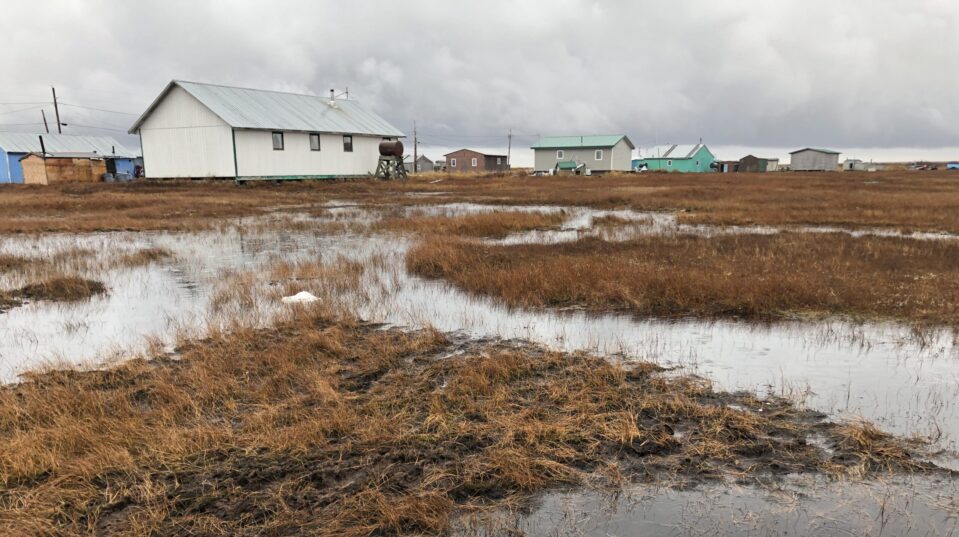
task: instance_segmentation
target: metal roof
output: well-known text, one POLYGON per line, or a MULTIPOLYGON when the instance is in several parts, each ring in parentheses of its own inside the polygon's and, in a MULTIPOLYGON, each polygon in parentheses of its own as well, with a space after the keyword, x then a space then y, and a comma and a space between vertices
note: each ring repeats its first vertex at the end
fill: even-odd
POLYGON ((402 132, 356 101, 339 99, 331 105, 330 99, 317 96, 207 84, 174 80, 170 83, 131 128, 130 133, 135 133, 172 88, 178 85, 233 128, 264 130, 302 131, 399 137, 405 136, 402 132))
POLYGON ((804 151, 811 151, 823 153, 828 154, 834 154, 838 155, 841 152, 831 150, 807 147, 805 148, 790 152, 790 154, 795 154, 804 151))
POLYGON ((541 137, 540 140, 531 147, 533 149, 561 149, 584 148, 608 148, 614 146, 624 139, 630 148, 636 148, 626 135, 594 135, 592 136, 549 136, 541 137))
POLYGON ((695 144, 677 145, 656 146, 648 149, 641 149, 640 159, 657 159, 661 158, 678 159, 689 159, 696 155, 700 149, 704 147, 704 144, 695 144))
POLYGON ((18 160, 22 160, 30 156, 34 156, 57 159, 55 158, 80 159, 96 159, 101 160, 106 157, 102 154, 90 152, 78 152, 56 153, 50 153, 42 154, 38 152, 34 153, 28 153, 18 160))
POLYGON ((138 154, 122 145, 113 138, 108 136, 92 136, 40 133, 0 132, 0 149, 8 153, 39 153, 41 149, 39 137, 42 136, 47 153, 96 153, 104 157, 114 156, 122 158, 137 158, 138 154))

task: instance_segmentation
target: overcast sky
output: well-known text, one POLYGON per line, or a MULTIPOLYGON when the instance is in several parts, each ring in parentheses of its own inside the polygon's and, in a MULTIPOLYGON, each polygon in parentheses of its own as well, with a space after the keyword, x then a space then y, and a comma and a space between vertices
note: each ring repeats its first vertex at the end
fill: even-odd
POLYGON ((136 116, 69 106, 78 105, 131 114, 142 112, 171 78, 316 94, 345 89, 409 134, 415 119, 427 154, 467 146, 505 150, 507 130, 512 129, 519 163, 536 135, 626 133, 638 146, 703 141, 714 147, 778 152, 807 145, 858 149, 867 158, 915 153, 947 156, 959 143, 959 0, 729 0, 587 1, 583 0, 447 2, 409 0, 400 2, 348 1, 51 1, 5 2, 0 28, 3 39, 0 129, 40 131, 40 105, 50 99, 50 85, 56 85, 66 132, 121 133, 79 125, 126 130, 136 116))

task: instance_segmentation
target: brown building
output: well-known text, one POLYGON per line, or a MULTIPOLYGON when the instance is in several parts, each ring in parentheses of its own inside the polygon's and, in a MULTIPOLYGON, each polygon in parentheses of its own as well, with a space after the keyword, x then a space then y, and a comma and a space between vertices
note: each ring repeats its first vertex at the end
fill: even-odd
POLYGON ((107 171, 107 165, 104 159, 91 154, 48 154, 44 156, 37 153, 31 153, 19 159, 23 173, 24 184, 36 184, 45 185, 62 182, 100 182, 107 171))
POLYGON ((506 155, 493 155, 485 154, 469 149, 462 149, 445 155, 446 161, 446 171, 453 173, 458 172, 480 172, 503 171, 508 170, 507 159, 506 155))

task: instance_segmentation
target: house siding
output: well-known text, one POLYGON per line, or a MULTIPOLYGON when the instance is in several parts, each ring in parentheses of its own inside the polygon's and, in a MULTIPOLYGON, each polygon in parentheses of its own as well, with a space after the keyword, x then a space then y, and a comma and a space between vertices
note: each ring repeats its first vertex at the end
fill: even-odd
POLYGON ((839 154, 824 153, 820 151, 810 150, 802 150, 791 155, 791 170, 796 171, 837 171, 839 164, 839 154))
POLYGON ((174 87, 139 128, 147 176, 153 178, 234 177, 236 173, 233 149, 233 129, 182 88, 174 87))
POLYGON ((506 161, 506 157, 502 155, 488 155, 472 150, 464 149, 446 154, 446 167, 448 172, 456 172, 467 173, 478 172, 499 171, 507 169, 506 161), (473 158, 477 158, 477 164, 474 168, 471 163, 473 158), (500 165, 495 164, 497 157, 501 159, 500 165), (457 161, 453 167, 453 159, 457 161))
MULTIPOLYGON (((613 148, 607 147, 603 148, 589 148, 535 149, 535 171, 546 172, 554 169, 557 164, 562 161, 573 161, 579 164, 585 164, 590 170, 600 172, 612 170, 613 148), (595 150, 603 150, 602 160, 595 160, 595 150), (557 158, 557 151, 563 151, 563 158, 557 158)), ((630 166, 626 165, 624 170, 628 170, 630 166)), ((624 151, 628 158, 630 153, 624 151)))
POLYGON ((662 171, 684 173, 707 173, 713 171, 711 165, 715 160, 715 156, 709 151, 707 147, 703 146, 691 157, 687 158, 648 158, 638 160, 639 164, 645 163, 649 171, 662 171))
POLYGON ((344 152, 342 134, 320 134, 320 151, 313 151, 310 147, 309 132, 284 132, 284 150, 273 150, 272 131, 236 129, 235 134, 237 175, 241 177, 258 178, 294 178, 354 176, 364 176, 375 172, 379 156, 378 146, 383 137, 353 135, 353 152, 344 152))

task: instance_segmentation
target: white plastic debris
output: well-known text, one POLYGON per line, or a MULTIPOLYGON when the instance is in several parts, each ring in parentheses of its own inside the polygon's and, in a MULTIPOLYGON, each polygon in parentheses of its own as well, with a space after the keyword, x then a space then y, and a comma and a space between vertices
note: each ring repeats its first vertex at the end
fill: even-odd
POLYGON ((314 295, 306 291, 302 291, 292 296, 284 297, 280 300, 286 304, 299 304, 316 302, 320 299, 314 295))

